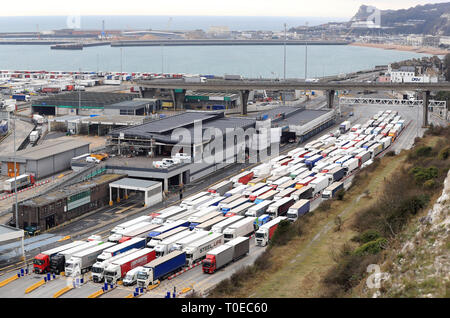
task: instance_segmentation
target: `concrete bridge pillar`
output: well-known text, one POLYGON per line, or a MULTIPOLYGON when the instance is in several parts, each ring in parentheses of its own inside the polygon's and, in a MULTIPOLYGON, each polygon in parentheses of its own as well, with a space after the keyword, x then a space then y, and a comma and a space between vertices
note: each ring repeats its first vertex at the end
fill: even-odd
POLYGON ((333 108, 334 100, 335 90, 331 89, 333 90, 327 90, 327 105, 329 109, 332 109, 333 108))
POLYGON ((174 109, 182 109, 183 107, 186 91, 185 89, 179 90, 172 89, 171 92, 172 99, 174 104, 174 109))
POLYGON ((430 91, 424 91, 423 93, 422 91, 423 107, 423 126, 421 127, 428 127, 428 109, 430 97, 430 91))
POLYGON ((154 98, 156 95, 157 89, 153 88, 147 88, 139 87, 139 94, 141 98, 154 98))
POLYGON ((250 91, 248 90, 241 90, 243 91, 239 91, 240 95, 241 109, 241 115, 247 115, 247 105, 249 97, 249 95, 250 91))

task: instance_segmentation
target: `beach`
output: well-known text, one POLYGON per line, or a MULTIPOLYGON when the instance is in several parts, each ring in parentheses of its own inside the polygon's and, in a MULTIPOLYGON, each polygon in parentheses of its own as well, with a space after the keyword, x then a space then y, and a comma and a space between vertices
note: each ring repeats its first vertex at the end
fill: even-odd
POLYGON ((402 45, 389 44, 367 43, 363 43, 355 42, 348 45, 365 47, 380 48, 390 50, 407 51, 411 52, 427 54, 436 55, 445 55, 449 53, 450 53, 450 50, 436 48, 430 47, 421 47, 402 45))

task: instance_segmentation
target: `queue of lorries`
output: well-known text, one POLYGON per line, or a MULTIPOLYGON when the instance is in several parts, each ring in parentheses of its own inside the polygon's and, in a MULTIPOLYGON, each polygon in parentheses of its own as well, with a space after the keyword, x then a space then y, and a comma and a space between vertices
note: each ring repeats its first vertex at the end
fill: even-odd
POLYGON ((114 227, 106 243, 97 238, 90 241, 77 241, 38 254, 34 259, 34 269, 36 273, 54 272, 59 274, 64 271, 66 276, 75 276, 91 271, 94 282, 106 282, 114 284, 121 280, 125 286, 136 284, 140 287, 146 287, 168 277, 181 269, 201 262, 203 272, 211 274, 250 252, 250 237, 255 236, 255 246, 267 246, 281 220, 293 221, 310 211, 312 201, 319 197, 326 199, 333 198, 339 190, 344 189, 343 179, 359 168, 369 165, 377 155, 391 145, 396 136, 386 136, 381 132, 387 130, 401 132, 404 124, 396 112, 387 110, 378 114, 364 124, 351 126, 349 122, 343 122, 337 131, 323 136, 286 154, 272 159, 238 175, 214 185, 208 189, 184 199, 180 204, 127 221, 114 227))

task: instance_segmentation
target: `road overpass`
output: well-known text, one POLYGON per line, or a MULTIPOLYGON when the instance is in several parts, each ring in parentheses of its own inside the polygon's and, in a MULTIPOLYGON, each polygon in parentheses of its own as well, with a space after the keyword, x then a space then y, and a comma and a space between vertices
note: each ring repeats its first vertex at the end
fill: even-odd
POLYGON ((327 104, 329 108, 333 108, 335 93, 340 90, 351 90, 400 91, 418 91, 423 93, 423 102, 424 112, 423 125, 428 126, 428 107, 431 91, 450 91, 450 82, 426 83, 393 83, 363 82, 313 82, 293 79, 285 80, 274 80, 266 79, 232 80, 210 79, 205 82, 186 82, 182 79, 172 79, 170 80, 144 80, 136 81, 132 84, 140 87, 141 93, 145 90, 149 90, 164 89, 171 90, 175 106, 179 104, 187 90, 229 91, 239 91, 241 99, 241 114, 246 116, 249 92, 252 90, 270 90, 274 91, 297 90, 322 90, 327 92, 327 104))

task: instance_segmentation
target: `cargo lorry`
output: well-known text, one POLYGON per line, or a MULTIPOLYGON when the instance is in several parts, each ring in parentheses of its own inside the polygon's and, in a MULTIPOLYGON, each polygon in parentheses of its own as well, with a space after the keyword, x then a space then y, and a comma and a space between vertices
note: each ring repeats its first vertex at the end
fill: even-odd
POLYGON ((179 206, 174 208, 169 211, 164 212, 152 219, 151 223, 156 224, 160 224, 160 225, 164 223, 170 218, 174 216, 178 215, 187 211, 188 211, 188 208, 186 204, 185 206, 181 207, 179 206))
POLYGON ((186 252, 182 251, 174 251, 164 256, 158 258, 143 266, 142 270, 138 272, 137 277, 137 283, 138 287, 142 288, 146 288, 150 285, 153 285, 181 269, 185 266, 186 262, 186 252))
POLYGON ((347 175, 351 173, 358 168, 359 168, 359 159, 357 158, 352 158, 344 163, 343 166, 346 169, 347 175))
POLYGON ((164 233, 151 238, 151 240, 147 243, 147 247, 152 248, 156 247, 160 242, 164 240, 181 232, 188 231, 190 230, 186 227, 178 227, 176 228, 164 233))
POLYGON ((215 185, 211 186, 208 190, 211 194, 216 196, 220 195, 221 196, 225 194, 225 193, 233 188, 233 182, 229 180, 225 180, 215 185))
POLYGON ((134 248, 139 249, 145 248, 146 244, 146 239, 144 238, 133 238, 123 243, 120 243, 103 251, 97 258, 97 262, 101 262, 119 254, 123 253, 129 250, 134 248))
POLYGON ((121 230, 123 230, 129 227, 138 223, 147 221, 151 221, 152 218, 149 216, 141 216, 120 224, 116 226, 111 230, 111 234, 115 233, 121 230))
POLYGON ((156 236, 167 232, 179 227, 183 227, 188 228, 190 224, 190 222, 185 220, 180 220, 162 226, 157 228, 157 229, 150 231, 148 235, 146 236, 150 239, 156 236))
POLYGON ((190 266, 201 260, 206 256, 207 252, 223 244, 224 242, 224 234, 220 233, 213 233, 203 238, 193 242, 184 248, 184 250, 186 253, 186 266, 190 266))
POLYGON ((232 177, 231 180, 233 182, 234 186, 242 185, 246 185, 253 177, 254 176, 254 172, 250 171, 246 171, 241 173, 236 176, 232 177))
POLYGON ((248 217, 258 217, 265 213, 267 210, 267 208, 275 201, 269 200, 265 200, 249 208, 247 212, 245 212, 245 216, 248 217))
POLYGON ((237 215, 230 217, 212 226, 211 231, 215 233, 223 233, 224 230, 228 227, 240 220, 244 218, 245 217, 240 215, 237 215))
POLYGON ((191 236, 197 233, 192 231, 186 230, 188 231, 183 231, 163 240, 158 243, 159 244, 154 247, 156 253, 156 257, 160 257, 165 255, 169 253, 171 250, 174 244, 182 240, 187 237, 191 236))
POLYGON ((50 272, 55 274, 59 274, 64 271, 66 261, 70 259, 73 255, 80 252, 91 248, 92 247, 99 245, 103 243, 102 241, 90 241, 85 244, 73 247, 73 248, 66 250, 60 252, 53 257, 52 258, 50 262, 50 272))
POLYGON ((254 226, 254 218, 250 217, 244 217, 246 218, 242 219, 226 228, 223 232, 224 236, 225 243, 231 240, 240 236, 249 236, 253 234, 255 229, 254 226))
POLYGON ((256 231, 255 235, 255 239, 256 245, 261 246, 266 246, 269 242, 275 232, 276 229, 280 221, 285 220, 288 218, 286 217, 276 217, 276 218, 263 225, 256 231))
POLYGON ((70 249, 77 246, 83 245, 87 243, 86 241, 75 241, 70 243, 48 250, 44 251, 36 255, 33 260, 33 266, 34 272, 38 274, 45 273, 50 271, 50 265, 51 259, 55 256, 60 252, 70 249))
POLYGON ((327 172, 326 174, 332 177, 333 181, 338 181, 342 179, 346 174, 346 169, 343 167, 338 166, 340 167, 335 167, 335 168, 327 172))
POLYGON ((313 196, 321 192, 322 191, 331 184, 332 180, 332 178, 328 175, 317 175, 317 178, 312 181, 309 185, 314 189, 313 192, 313 196), (330 180, 331 178, 331 182, 330 180))
POLYGON ((200 224, 195 227, 195 231, 210 231, 214 225, 220 222, 225 220, 227 218, 224 216, 218 216, 200 224))
MULTIPOLYGON (((138 223, 126 228, 122 230, 119 230, 112 234, 108 237, 108 241, 111 242, 118 243, 120 239, 122 239, 128 233, 133 232, 140 229, 146 229, 150 227, 151 228, 152 223, 144 221, 139 223, 138 223)), ((153 224, 155 229, 161 226, 159 225, 153 224)))
POLYGON ((66 276, 72 276, 72 277, 83 274, 91 269, 92 265, 96 262, 97 257, 106 249, 111 247, 116 244, 111 242, 107 242, 102 244, 88 249, 75 254, 68 260, 66 261, 65 268, 65 272, 66 276))
POLYGON ((202 269, 203 273, 207 273, 211 274, 246 255, 249 253, 250 243, 250 239, 247 237, 239 237, 231 241, 208 252, 205 258, 202 263, 202 269))
POLYGON ((178 241, 172 245, 169 252, 171 252, 175 250, 179 250, 180 251, 190 244, 195 241, 203 238, 212 233, 211 231, 195 231, 197 232, 193 232, 193 234, 183 238, 178 241))
POLYGON ((133 248, 127 251, 116 255, 110 258, 106 259, 102 261, 98 261, 93 265, 91 269, 92 273, 92 279, 94 283, 99 283, 104 281, 104 278, 105 270, 110 263, 137 251, 139 250, 135 248, 133 248))
POLYGON ((291 206, 288 211, 286 215, 287 217, 291 222, 295 222, 298 218, 298 217, 303 215, 309 212, 310 210, 310 201, 305 199, 301 199, 291 206))
POLYGON ((197 226, 214 218, 218 216, 223 216, 223 213, 218 211, 213 211, 197 218, 194 218, 190 219, 190 222, 189 229, 192 230, 197 226))
POLYGON ((327 199, 333 198, 336 193, 337 192, 342 189, 344 189, 344 183, 342 182, 333 182, 330 186, 325 189, 322 194, 322 198, 327 199))
POLYGON ((279 200, 280 201, 275 201, 274 203, 269 206, 266 212, 269 215, 274 219, 280 216, 284 216, 287 212, 290 206, 292 206, 295 202, 296 201, 292 198, 290 197, 286 197, 279 200))
POLYGON ((271 217, 267 214, 263 214, 260 216, 255 218, 254 222, 255 230, 260 229, 258 228, 264 224, 268 223, 271 219, 271 217))
POLYGON ((161 226, 158 224, 151 224, 150 222, 150 224, 142 226, 142 227, 135 228, 131 227, 124 232, 123 232, 122 236, 118 241, 118 243, 123 243, 133 238, 146 238, 147 240, 149 232, 156 229, 161 226))
POLYGON ((155 249, 145 248, 140 250, 139 250, 111 262, 108 265, 104 272, 105 277, 105 281, 109 284, 116 284, 118 280, 123 279, 128 272, 133 269, 139 266, 143 266, 156 259, 155 249))

